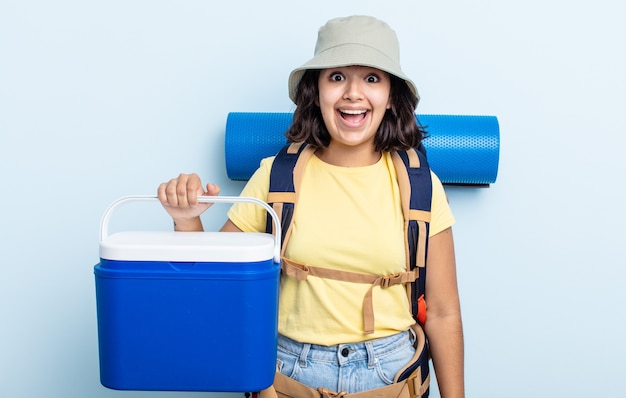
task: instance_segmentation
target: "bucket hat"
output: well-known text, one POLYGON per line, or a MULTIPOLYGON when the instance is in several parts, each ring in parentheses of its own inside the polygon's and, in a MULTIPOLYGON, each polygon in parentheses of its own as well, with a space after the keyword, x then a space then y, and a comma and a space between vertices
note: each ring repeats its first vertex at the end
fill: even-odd
POLYGON ((296 94, 299 83, 306 70, 358 65, 376 68, 389 73, 405 81, 410 89, 416 96, 419 102, 419 96, 416 86, 403 72, 400 65, 399 43, 396 34, 385 22, 369 16, 350 16, 330 20, 323 26, 319 30, 313 58, 301 66, 291 71, 288 82, 290 100, 295 102, 296 94))

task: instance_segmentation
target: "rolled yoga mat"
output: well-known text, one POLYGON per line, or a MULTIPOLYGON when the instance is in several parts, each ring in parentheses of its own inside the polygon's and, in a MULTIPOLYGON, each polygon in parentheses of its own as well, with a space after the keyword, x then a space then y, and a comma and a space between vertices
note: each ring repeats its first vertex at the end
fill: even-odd
MULTIPOLYGON (((499 159, 499 125, 496 116, 440 115, 415 115, 421 124, 426 127, 428 137, 423 141, 430 166, 444 184, 473 185, 488 185, 496 181, 499 159)), ((248 180, 259 166, 261 159, 274 155, 287 143, 284 134, 291 124, 293 113, 267 113, 233 112, 228 114, 225 136, 225 154, 227 174, 231 180, 248 180)))

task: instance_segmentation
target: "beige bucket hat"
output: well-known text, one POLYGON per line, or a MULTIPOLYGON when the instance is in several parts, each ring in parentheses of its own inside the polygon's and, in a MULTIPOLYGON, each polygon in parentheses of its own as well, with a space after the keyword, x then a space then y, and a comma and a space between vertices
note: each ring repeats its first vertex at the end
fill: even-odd
POLYGON ((419 100, 419 96, 416 85, 401 71, 398 39, 395 32, 384 22, 369 16, 351 16, 332 19, 319 29, 318 36, 313 58, 300 67, 293 70, 290 75, 288 82, 290 99, 295 102, 298 84, 306 70, 356 65, 377 68, 403 79, 419 100))

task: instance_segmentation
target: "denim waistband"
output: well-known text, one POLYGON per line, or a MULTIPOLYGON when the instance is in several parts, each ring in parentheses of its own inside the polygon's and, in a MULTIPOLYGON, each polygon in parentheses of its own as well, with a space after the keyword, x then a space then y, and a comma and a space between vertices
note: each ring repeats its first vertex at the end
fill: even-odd
POLYGON ((306 366, 306 360, 309 360, 342 364, 349 362, 367 360, 370 366, 375 362, 377 357, 380 358, 397 351, 411 346, 415 338, 410 331, 404 331, 390 336, 361 342, 341 344, 328 346, 298 342, 282 335, 278 335, 278 347, 284 351, 299 357, 299 361, 301 365, 306 366))

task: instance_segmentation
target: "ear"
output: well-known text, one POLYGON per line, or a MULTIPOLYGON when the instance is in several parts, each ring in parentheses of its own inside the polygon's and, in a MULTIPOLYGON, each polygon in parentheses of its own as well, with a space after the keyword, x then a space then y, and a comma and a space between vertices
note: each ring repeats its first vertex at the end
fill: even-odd
POLYGON ((391 95, 388 100, 386 108, 387 110, 391 109, 392 104, 391 95))

